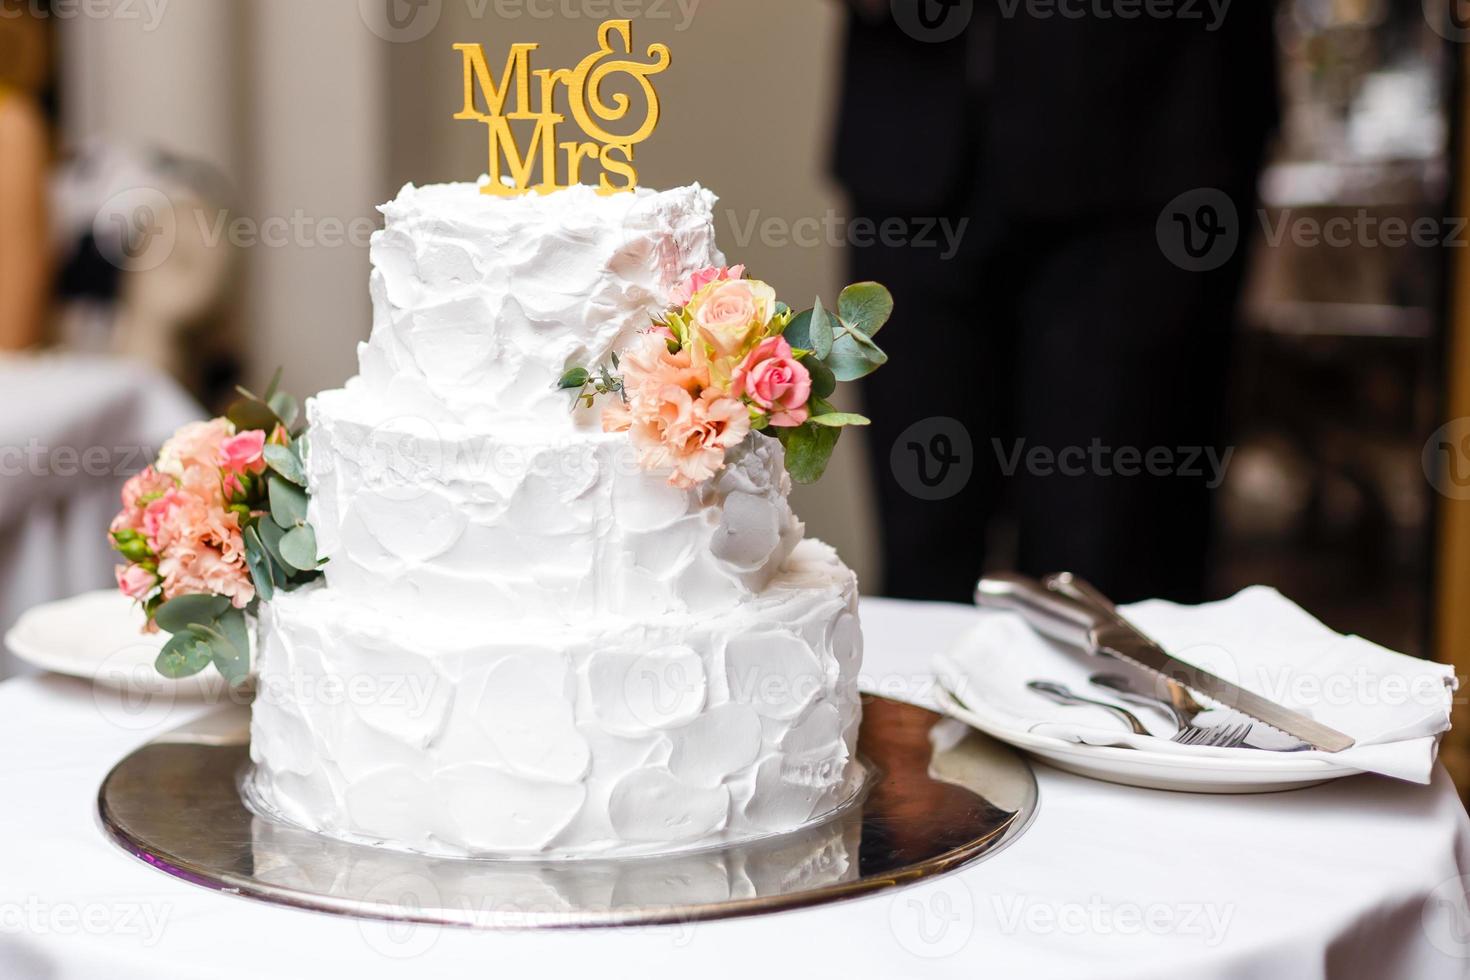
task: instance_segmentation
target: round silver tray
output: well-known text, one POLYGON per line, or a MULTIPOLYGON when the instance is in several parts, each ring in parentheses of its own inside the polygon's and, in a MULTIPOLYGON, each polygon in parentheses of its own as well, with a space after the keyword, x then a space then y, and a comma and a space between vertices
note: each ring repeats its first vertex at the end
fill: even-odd
POLYGON ((959 722, 906 703, 866 695, 858 750, 875 769, 866 797, 825 823, 794 833, 711 850, 618 860, 534 861, 451 860, 344 842, 257 816, 244 805, 237 789, 238 776, 249 761, 247 708, 225 707, 143 745, 116 765, 99 790, 99 812, 104 829, 123 848, 161 871, 200 885, 276 904, 358 917, 488 929, 564 928, 664 924, 737 917, 834 902, 933 877, 994 854, 1023 834, 1037 810, 1037 787, 1029 764, 1012 750, 959 722))

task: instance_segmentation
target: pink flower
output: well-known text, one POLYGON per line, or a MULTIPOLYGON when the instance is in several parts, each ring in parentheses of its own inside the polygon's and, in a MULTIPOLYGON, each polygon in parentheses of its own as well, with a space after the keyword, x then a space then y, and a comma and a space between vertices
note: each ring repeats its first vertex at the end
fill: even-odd
POLYGON ((243 609, 254 597, 254 589, 245 560, 245 551, 238 515, 225 509, 217 497, 206 497, 181 488, 171 490, 147 506, 142 528, 151 549, 160 556, 159 567, 165 599, 187 594, 214 594, 229 597, 235 606, 243 609))
POLYGON ((112 523, 110 530, 114 533, 125 531, 142 531, 144 510, 148 502, 176 486, 174 479, 160 473, 150 466, 128 480, 122 491, 122 509, 112 523))
POLYGON ((743 279, 746 269, 743 264, 732 267, 710 267, 698 271, 683 284, 675 288, 672 297, 673 306, 680 308, 687 307, 695 295, 712 282, 743 279))
POLYGON ((727 451, 742 441, 750 431, 750 413, 745 404, 711 384, 707 369, 694 364, 689 349, 670 353, 664 339, 650 332, 623 356, 624 397, 603 410, 603 428, 609 432, 627 431, 645 469, 671 469, 670 484, 686 489, 714 476, 723 468, 727 451))
POLYGON ((752 402, 770 415, 770 424, 777 427, 796 427, 806 422, 810 415, 807 405, 811 395, 812 385, 809 370, 795 359, 792 349, 786 339, 778 336, 764 340, 750 353, 732 380, 732 396, 749 397, 752 402))
POLYGON ((263 451, 266 441, 266 433, 261 430, 251 430, 226 439, 220 446, 217 462, 225 472, 239 474, 262 472, 265 468, 263 451))
MULTIPOLYGON (((768 284, 752 280, 715 281, 696 294, 689 306, 698 338, 717 359, 736 358, 744 354, 747 347, 774 316, 776 309, 776 293, 768 284)), ((707 354, 702 345, 696 343, 697 357, 707 354)))
POLYGON ((262 473, 266 466, 263 453, 267 434, 261 430, 250 430, 227 439, 220 445, 217 461, 221 470, 225 495, 233 498, 241 489, 241 477, 248 474, 252 475, 262 473))
POLYGON ((124 566, 117 566, 115 572, 118 585, 123 594, 133 599, 141 601, 146 599, 153 591, 159 580, 155 573, 140 565, 135 564, 124 566))
POLYGON ((625 394, 630 402, 657 402, 660 390, 670 385, 679 387, 696 396, 709 382, 708 371, 694 365, 691 353, 687 348, 670 354, 666 340, 656 332, 648 332, 639 336, 634 346, 623 354, 622 365, 625 394))
POLYGON ((205 496, 224 496, 220 470, 220 453, 225 442, 235 435, 234 425, 226 419, 218 418, 209 421, 192 423, 183 427, 163 446, 156 469, 172 477, 192 491, 205 496))
POLYGON ((661 392, 656 412, 632 414, 631 439, 640 452, 640 462, 649 469, 673 469, 668 483, 676 487, 690 488, 712 477, 723 468, 726 453, 744 439, 750 432, 749 412, 743 404, 713 389, 706 389, 697 399, 682 388, 670 385, 661 392))

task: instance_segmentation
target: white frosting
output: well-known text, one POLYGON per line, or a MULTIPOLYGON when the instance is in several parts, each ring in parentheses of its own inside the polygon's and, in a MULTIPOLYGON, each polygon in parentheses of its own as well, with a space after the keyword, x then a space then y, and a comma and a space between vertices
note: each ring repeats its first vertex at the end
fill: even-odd
POLYGON ((670 487, 664 477, 642 470, 625 435, 569 430, 550 436, 542 430, 508 427, 481 431, 404 416, 383 420, 353 385, 345 392, 329 392, 310 403, 309 475, 313 496, 310 513, 331 587, 378 607, 479 622, 532 616, 569 624, 590 616, 640 617, 727 609, 760 593, 802 537, 803 527, 786 500, 791 486, 779 442, 756 435, 731 454, 727 468, 713 481, 690 491, 670 487))
POLYGON ((854 577, 825 545, 808 540, 760 595, 717 616, 668 615, 634 623, 610 619, 563 627, 540 619, 488 620, 479 630, 431 616, 405 616, 384 611, 333 588, 313 588, 278 598, 268 609, 259 660, 252 744, 252 794, 259 807, 313 831, 446 856, 616 855, 709 845, 800 828, 836 809, 855 792, 861 771, 854 756, 860 709, 855 677, 861 656, 854 577))
POLYGON ((646 190, 603 197, 585 185, 547 195, 501 198, 482 195, 470 184, 405 187, 395 201, 382 208, 387 226, 372 239, 374 324, 370 341, 359 349, 363 383, 372 398, 433 421, 485 422, 528 421, 539 427, 567 418, 570 398, 553 386, 570 366, 602 366, 665 308, 672 289, 700 269, 725 262, 715 245, 713 211, 715 196, 697 185, 661 193, 646 190))
POLYGON ((833 810, 853 794, 860 769, 853 756, 860 713, 855 682, 861 655, 854 577, 825 545, 803 541, 779 442, 756 434, 731 453, 720 475, 689 491, 641 469, 625 434, 606 435, 555 383, 570 365, 602 365, 667 305, 672 289, 699 268, 724 262, 714 245, 712 195, 698 187, 602 197, 585 188, 516 199, 485 198, 471 185, 403 189, 373 245, 375 321, 357 379, 308 403, 309 518, 328 563, 324 586, 276 598, 262 618, 251 787, 260 808, 314 831, 441 855, 620 855, 708 845, 794 830, 833 810))

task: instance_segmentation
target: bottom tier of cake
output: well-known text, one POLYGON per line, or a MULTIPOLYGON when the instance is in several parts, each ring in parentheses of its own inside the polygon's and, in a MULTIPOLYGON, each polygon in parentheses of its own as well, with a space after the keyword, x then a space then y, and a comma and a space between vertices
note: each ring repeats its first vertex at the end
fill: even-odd
POLYGON ((262 812, 317 832, 395 848, 456 857, 563 857, 629 855, 708 846, 795 830, 822 818, 852 798, 862 779, 854 753, 860 717, 857 680, 862 648, 855 579, 825 544, 802 543, 779 576, 758 597, 720 615, 590 623, 571 628, 497 622, 448 621, 391 614, 324 586, 276 598, 262 618, 248 798, 262 812))

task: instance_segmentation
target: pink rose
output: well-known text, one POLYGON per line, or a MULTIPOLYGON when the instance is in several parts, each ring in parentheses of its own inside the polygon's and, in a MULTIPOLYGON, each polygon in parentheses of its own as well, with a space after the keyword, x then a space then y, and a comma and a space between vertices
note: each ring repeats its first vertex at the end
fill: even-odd
POLYGON ((146 599, 153 591, 159 580, 155 573, 140 565, 135 564, 126 566, 116 566, 116 577, 118 585, 123 594, 133 599, 141 601, 146 599))
POLYGON ((265 467, 263 452, 266 441, 266 432, 259 430, 251 430, 226 439, 220 446, 216 460, 224 472, 236 474, 253 474, 262 472, 265 467))
POLYGON ((220 445, 217 460, 221 470, 225 495, 233 498, 241 489, 241 477, 248 474, 252 475, 262 473, 266 466, 263 453, 267 434, 261 430, 251 430, 228 438, 220 445))
POLYGON ((756 406, 770 414, 770 424, 777 427, 795 427, 804 424, 810 416, 807 405, 811 395, 812 385, 809 371, 796 359, 786 338, 777 336, 764 340, 750 353, 732 380, 732 394, 737 397, 748 397, 756 406))
POLYGON ((746 268, 743 264, 732 267, 711 267, 698 271, 683 284, 675 288, 672 298, 674 306, 680 308, 687 307, 695 295, 712 282, 744 279, 746 268))

